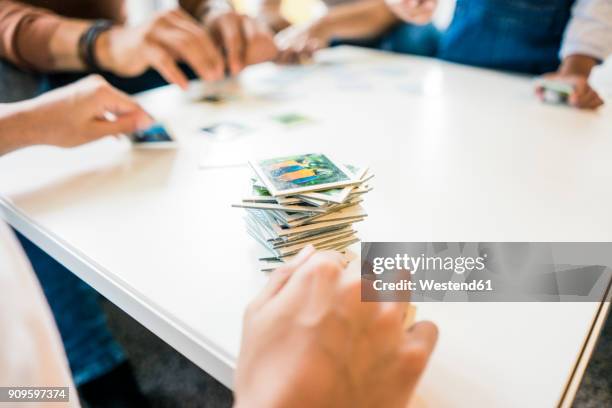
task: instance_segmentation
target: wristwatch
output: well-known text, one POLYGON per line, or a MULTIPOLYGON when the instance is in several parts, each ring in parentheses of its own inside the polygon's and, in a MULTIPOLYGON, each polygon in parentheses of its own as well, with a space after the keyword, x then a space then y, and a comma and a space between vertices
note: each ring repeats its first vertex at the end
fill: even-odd
POLYGON ((95 43, 99 36, 104 32, 112 28, 114 24, 111 20, 104 20, 97 20, 86 30, 85 30, 79 39, 78 46, 78 53, 81 60, 87 69, 92 72, 97 73, 102 71, 96 58, 95 51, 95 43))

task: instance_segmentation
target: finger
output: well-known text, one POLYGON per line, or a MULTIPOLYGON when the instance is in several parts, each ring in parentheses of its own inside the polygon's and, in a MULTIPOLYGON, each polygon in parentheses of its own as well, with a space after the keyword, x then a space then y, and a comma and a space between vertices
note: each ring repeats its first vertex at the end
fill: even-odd
POLYGON ((333 251, 321 251, 315 253, 308 258, 302 265, 298 267, 289 280, 281 290, 277 297, 280 298, 294 297, 294 294, 307 289, 311 289, 317 292, 327 292, 328 287, 337 283, 340 277, 340 273, 344 270, 346 264, 345 260, 340 253, 333 251))
POLYGON ((256 309, 260 307, 277 294, 285 285, 297 268, 298 268, 305 262, 315 253, 315 249, 312 245, 308 245, 299 252, 299 254, 292 259, 285 265, 281 266, 271 273, 269 281, 265 287, 251 303, 251 306, 256 309))
POLYGON ((273 34, 268 29, 258 22, 247 16, 242 16, 242 30, 245 41, 244 64, 249 65, 274 60, 279 52, 274 40, 273 34))
POLYGON ((210 43, 206 43, 207 33, 199 27, 193 30, 189 30, 178 26, 173 26, 172 28, 159 33, 157 39, 170 54, 177 56, 181 60, 187 63, 200 78, 211 81, 221 79, 219 75, 222 70, 217 66, 221 61, 220 55, 215 62, 211 55, 215 55, 216 48, 210 43))
POLYGON ((237 75, 245 66, 246 41, 243 35, 243 31, 241 27, 241 21, 240 17, 234 14, 230 14, 220 18, 218 25, 218 29, 226 55, 229 68, 232 75, 237 75))
POLYGON ((407 332, 407 343, 411 345, 423 347, 423 351, 428 355, 431 354, 438 340, 438 328, 434 323, 427 321, 421 321, 413 324, 407 332))
MULTIPOLYGON (((200 62, 206 69, 206 77, 203 76, 204 72, 198 75, 203 78, 211 80, 218 80, 224 78, 224 62, 221 53, 211 37, 208 31, 189 15, 183 12, 170 19, 175 28, 185 33, 186 37, 182 40, 187 43, 185 47, 189 55, 193 55, 195 60, 200 60, 200 62)), ((183 54, 179 54, 184 58, 183 54)), ((195 67, 191 67, 196 71, 195 67)))
POLYGON ((586 109, 594 109, 602 105, 603 101, 596 92, 592 89, 590 89, 590 90, 584 98, 579 107, 579 108, 586 109))
POLYGON ((573 91, 570 95, 568 99, 569 104, 577 107, 584 100, 590 89, 586 81, 581 81, 579 80, 571 82, 573 87, 573 91))
POLYGON ((186 90, 188 86, 188 79, 175 62, 175 60, 169 52, 162 47, 161 43, 150 46, 148 52, 152 67, 169 83, 177 85, 183 89, 186 90))
POLYGON ((408 385, 413 386, 421 375, 427 364, 437 342, 438 336, 438 331, 436 326, 430 322, 418 322, 412 326, 410 330, 406 333, 403 345, 400 350, 403 365, 404 373, 403 377, 408 381, 408 385))
POLYGON ((429 22, 431 18, 432 14, 432 10, 428 8, 423 7, 419 7, 419 8, 412 10, 409 17, 410 21, 415 24, 425 24, 429 22))
POLYGON ((96 139, 101 137, 110 135, 129 134, 138 130, 142 130, 146 129, 152 125, 152 120, 147 114, 140 111, 137 111, 119 116, 113 121, 94 119, 91 124, 89 134, 91 138, 96 139))
POLYGON ((106 90, 99 98, 99 100, 102 104, 102 114, 105 112, 110 112, 118 116, 133 113, 148 119, 143 125, 150 125, 152 120, 150 116, 133 98, 121 91, 109 85, 108 85, 106 90))

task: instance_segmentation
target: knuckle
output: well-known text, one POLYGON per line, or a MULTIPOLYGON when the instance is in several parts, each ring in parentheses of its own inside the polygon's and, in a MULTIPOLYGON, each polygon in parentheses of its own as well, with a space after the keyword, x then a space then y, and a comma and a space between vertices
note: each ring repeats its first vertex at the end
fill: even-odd
POLYGON ((318 252, 311 257, 313 266, 309 271, 309 275, 318 277, 318 276, 329 279, 334 280, 338 278, 341 271, 341 267, 339 263, 332 257, 330 255, 323 252, 318 252))
POLYGON ((344 285, 342 289, 343 294, 348 297, 361 297, 361 294, 362 284, 360 279, 352 279, 344 285))
POLYGON ((170 15, 166 11, 165 13, 161 13, 156 15, 153 19, 151 23, 152 26, 161 26, 166 24, 170 15))
POLYGON ((401 326, 401 321, 396 311, 395 311, 390 307, 384 307, 377 315, 375 321, 375 326, 382 332, 393 331, 397 329, 401 326))
POLYGON ((143 40, 144 42, 149 45, 153 43, 155 38, 155 32, 152 30, 148 30, 144 33, 143 40))
POLYGON ((406 347, 403 353, 403 365, 406 370, 411 373, 418 373, 422 372, 427 364, 429 357, 429 348, 422 342, 415 342, 406 347))

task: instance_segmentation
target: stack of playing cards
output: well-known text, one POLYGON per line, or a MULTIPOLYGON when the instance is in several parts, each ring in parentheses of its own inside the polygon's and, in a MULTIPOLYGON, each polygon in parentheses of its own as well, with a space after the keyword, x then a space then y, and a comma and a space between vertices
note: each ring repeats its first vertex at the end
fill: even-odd
POLYGON ((368 181, 374 176, 366 168, 349 165, 342 165, 323 154, 305 154, 250 162, 256 176, 252 180, 252 195, 233 207, 246 208, 247 214, 246 218, 248 232, 267 249, 268 255, 261 258, 263 270, 268 271, 274 269, 297 254, 304 247, 311 244, 316 248, 335 250, 345 253, 348 246, 359 241, 352 224, 363 220, 367 215, 361 205, 365 193, 371 191, 368 181))

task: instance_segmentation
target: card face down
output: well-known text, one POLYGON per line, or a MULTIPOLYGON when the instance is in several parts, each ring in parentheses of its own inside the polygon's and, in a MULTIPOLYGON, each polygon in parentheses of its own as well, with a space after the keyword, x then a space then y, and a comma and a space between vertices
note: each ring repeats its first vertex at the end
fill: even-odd
POLYGON ((135 147, 152 148, 174 147, 176 145, 176 141, 161 123, 156 123, 148 129, 134 132, 128 136, 135 147))

